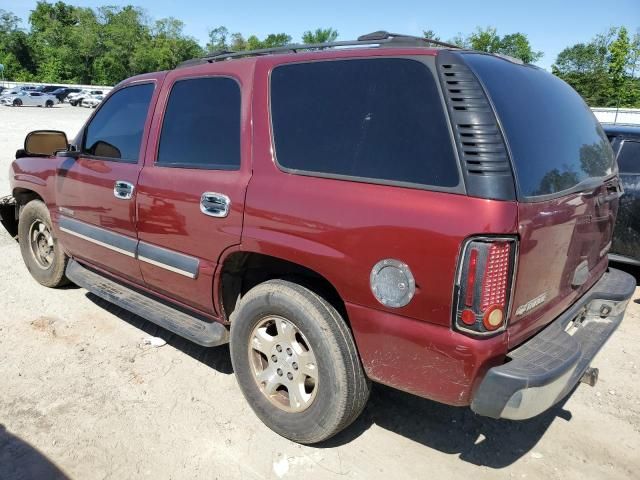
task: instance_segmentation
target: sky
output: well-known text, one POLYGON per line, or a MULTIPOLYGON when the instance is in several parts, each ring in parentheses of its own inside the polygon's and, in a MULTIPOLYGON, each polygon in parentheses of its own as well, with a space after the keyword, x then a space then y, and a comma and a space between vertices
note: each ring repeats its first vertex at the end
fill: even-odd
MULTIPOLYGON (((421 35, 423 30, 432 29, 444 40, 461 33, 466 35, 479 27, 494 26, 500 35, 518 31, 527 34, 534 49, 544 51, 544 56, 537 64, 549 70, 559 52, 575 43, 588 41, 597 34, 606 31, 609 27, 625 25, 631 33, 640 29, 640 0, 533 0, 526 2, 518 0, 458 0, 449 2, 445 0, 369 0, 364 2, 327 0, 313 2, 281 0, 262 1, 244 0, 240 1, 192 0, 101 0, 67 0, 69 4, 94 7, 102 5, 134 5, 143 8, 152 20, 172 16, 185 22, 185 33, 194 37, 202 44, 206 43, 210 29, 223 25, 231 32, 241 32, 245 37, 254 34, 261 38, 270 33, 287 32, 297 43, 305 30, 332 27, 338 31, 340 40, 354 39, 363 34, 378 30, 415 35, 421 35)), ((26 21, 37 2, 33 0, 0 0, 0 8, 11 11, 26 21)))

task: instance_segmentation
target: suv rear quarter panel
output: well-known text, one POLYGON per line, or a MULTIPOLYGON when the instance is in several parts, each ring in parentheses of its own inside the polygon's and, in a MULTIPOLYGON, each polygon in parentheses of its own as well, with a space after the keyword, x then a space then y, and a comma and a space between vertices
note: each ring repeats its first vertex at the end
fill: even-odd
POLYGON ((253 102, 254 120, 254 173, 247 192, 242 246, 243 250, 259 252, 295 262, 319 273, 332 283, 346 304, 363 363, 369 375, 374 379, 408 391, 449 403, 465 404, 480 365, 487 357, 503 354, 507 346, 503 336, 487 341, 471 339, 451 330, 451 308, 457 260, 464 239, 475 234, 513 234, 517 232, 517 205, 512 202, 485 200, 450 193, 286 173, 275 163, 269 114, 269 73, 284 57, 276 57, 257 60, 253 102), (416 280, 416 294, 407 306, 395 309, 383 306, 374 298, 369 286, 369 276, 373 266, 384 258, 396 258, 408 264, 416 280), (397 368, 404 356, 408 361, 404 368, 436 369, 428 376, 398 376, 397 368), (479 357, 469 349, 471 345, 479 346, 479 357))

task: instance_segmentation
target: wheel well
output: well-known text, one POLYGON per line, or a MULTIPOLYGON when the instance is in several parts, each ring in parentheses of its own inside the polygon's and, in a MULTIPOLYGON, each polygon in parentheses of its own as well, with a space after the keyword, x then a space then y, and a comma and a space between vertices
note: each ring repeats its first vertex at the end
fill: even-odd
POLYGON ((15 198, 17 206, 23 206, 33 200, 38 200, 43 201, 42 197, 35 192, 27 189, 19 188, 15 188, 13 192, 13 197, 15 198))
POLYGON ((42 200, 42 198, 36 193, 27 189, 17 188, 13 192, 13 199, 10 197, 5 197, 0 200, 0 216, 2 225, 12 237, 17 240, 18 236, 18 228, 20 208, 33 200, 42 200))
POLYGON ((277 279, 291 280, 307 288, 321 296, 337 310, 348 324, 348 317, 344 303, 337 290, 325 277, 306 267, 277 257, 251 252, 237 252, 230 255, 225 261, 221 272, 220 283, 221 302, 224 310, 224 317, 228 320, 232 320, 232 315, 240 299, 253 287, 268 280, 277 279))

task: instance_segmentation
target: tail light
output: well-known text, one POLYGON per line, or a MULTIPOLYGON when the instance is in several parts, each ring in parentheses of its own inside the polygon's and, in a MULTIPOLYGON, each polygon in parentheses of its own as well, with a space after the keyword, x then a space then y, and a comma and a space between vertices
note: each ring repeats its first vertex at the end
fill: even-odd
POLYGON ((504 238, 478 237, 467 240, 463 249, 459 265, 455 292, 453 318, 455 329, 479 335, 489 335, 502 330, 506 327, 512 281, 513 281, 517 242, 515 238, 504 238))

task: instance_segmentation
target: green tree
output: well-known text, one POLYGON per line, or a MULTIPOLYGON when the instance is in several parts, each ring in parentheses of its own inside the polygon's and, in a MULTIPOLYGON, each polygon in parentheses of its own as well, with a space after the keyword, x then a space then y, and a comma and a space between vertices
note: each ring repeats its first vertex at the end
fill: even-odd
POLYGON ((640 107, 640 80, 638 76, 638 64, 640 57, 640 35, 636 34, 631 40, 625 27, 611 29, 594 37, 589 43, 581 43, 565 48, 558 56, 552 68, 552 72, 564 80, 580 93, 588 104, 592 106, 609 107, 640 107))
MULTIPOLYGON (((219 26, 209 31, 209 41, 206 46, 206 50, 209 52, 222 51, 227 51, 231 49, 231 48, 228 42, 230 38, 229 32, 227 28, 223 26, 219 26)), ((233 35, 239 35, 238 33, 233 35)))
POLYGON ((504 54, 521 60, 525 63, 534 63, 540 60, 543 56, 543 52, 533 50, 527 37, 525 34, 519 32, 503 36, 500 40, 500 47, 498 53, 504 54))
POLYGON ((314 31, 305 31, 302 36, 302 42, 306 44, 327 43, 336 41, 338 37, 338 31, 332 28, 319 28, 314 31))
POLYGON ((36 71, 35 62, 28 34, 19 29, 20 19, 12 13, 0 9, 0 63, 5 66, 4 75, 7 78, 20 81, 31 80, 36 71))
POLYGON ((610 94, 612 98, 617 98, 616 104, 627 104, 630 96, 630 84, 627 80, 627 68, 629 67, 631 59, 631 46, 627 30, 623 25, 618 31, 617 38, 611 44, 609 50, 609 66, 608 71, 610 79, 610 94))
POLYGON ((500 53, 501 41, 496 29, 492 27, 487 27, 485 28, 477 28, 476 31, 469 35, 467 42, 471 49, 489 53, 500 53))

